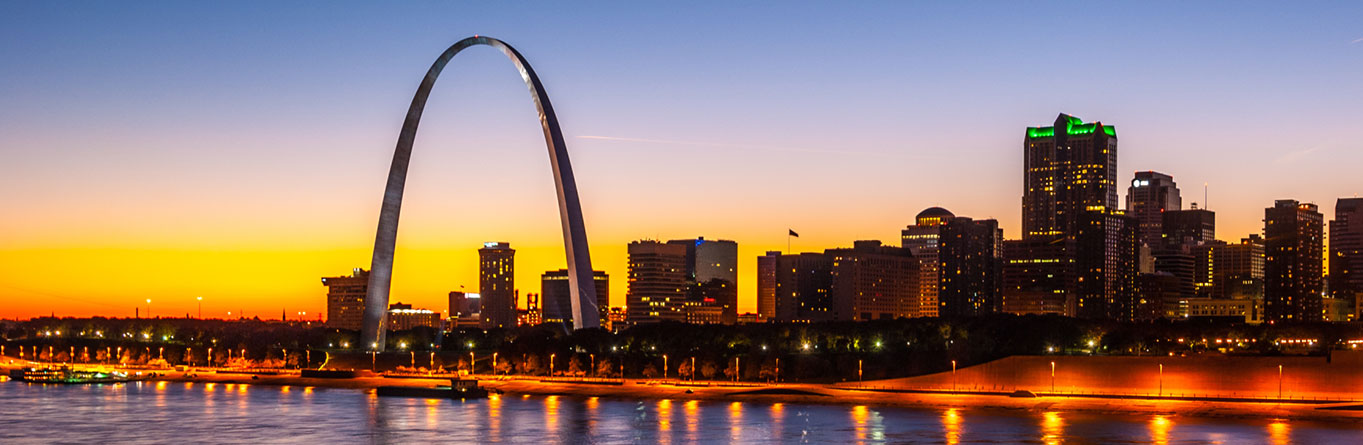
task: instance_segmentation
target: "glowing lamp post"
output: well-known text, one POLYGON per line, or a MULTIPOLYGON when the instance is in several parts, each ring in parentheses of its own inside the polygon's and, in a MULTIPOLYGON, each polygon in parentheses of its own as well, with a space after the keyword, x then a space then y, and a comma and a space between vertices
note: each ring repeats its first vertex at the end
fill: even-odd
POLYGON ((594 354, 589 354, 590 360, 590 368, 589 375, 594 375, 596 370, 595 363, 594 354))
POLYGON ((663 379, 666 380, 668 375, 668 357, 665 353, 663 356, 664 362, 664 374, 663 379))
POLYGON ((1159 390, 1158 395, 1162 397, 1162 383, 1163 365, 1159 363, 1159 390))
POLYGON ((197 296, 199 297, 196 297, 198 308, 198 318, 202 320, 202 305, 203 297, 201 296, 197 296))
POLYGON ((497 358, 499 353, 498 352, 494 352, 492 357, 492 361, 493 373, 495 375, 497 364, 497 358))
POLYGON ((550 368, 550 377, 553 377, 554 373, 554 361, 556 354, 551 353, 549 362, 550 368))
POLYGON ((1279 374, 1278 397, 1280 399, 1282 398, 1283 378, 1283 365, 1280 364, 1278 367, 1279 374))
POLYGON ((1054 361, 1050 361, 1051 369, 1051 392, 1054 393, 1055 391, 1055 371, 1056 365, 1054 361))
MULTIPOLYGON (((863 360, 859 358, 858 363, 858 382, 863 381, 863 360)), ((953 381, 954 379, 954 368, 953 370, 953 381)))
POLYGON ((469 371, 470 375, 475 374, 476 366, 476 357, 474 351, 469 351, 470 359, 470 369, 469 371))
POLYGON ((952 376, 953 386, 952 385, 953 392, 957 387, 957 381, 956 374, 957 364, 956 360, 951 360, 952 370, 952 376))

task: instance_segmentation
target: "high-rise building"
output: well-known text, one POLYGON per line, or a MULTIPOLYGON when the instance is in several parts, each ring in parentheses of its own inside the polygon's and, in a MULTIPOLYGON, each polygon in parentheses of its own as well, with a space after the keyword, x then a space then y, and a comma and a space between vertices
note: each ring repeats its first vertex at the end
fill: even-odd
POLYGON ((1197 208, 1194 202, 1194 208, 1187 210, 1171 210, 1163 213, 1161 223, 1160 237, 1162 245, 1177 244, 1192 244, 1207 243, 1215 241, 1215 213, 1210 210, 1197 208))
POLYGON ((832 320, 834 310, 831 289, 833 282, 831 258, 822 253, 781 254, 777 258, 774 315, 773 320, 779 322, 815 322, 832 320))
POLYGON ((518 311, 518 325, 523 326, 538 326, 544 322, 543 316, 544 314, 539 294, 531 293, 527 293, 526 298, 526 309, 518 311))
POLYGON ((699 304, 718 306, 722 309, 720 319, 722 324, 735 324, 737 317, 737 264, 738 258, 736 242, 727 240, 707 240, 701 236, 695 239, 669 240, 668 244, 685 246, 686 250, 686 270, 688 281, 688 299, 699 304))
POLYGON ((666 321, 685 322, 685 303, 688 299, 690 279, 687 263, 687 245, 664 243, 649 240, 631 242, 628 247, 629 258, 626 302, 628 323, 639 324, 666 321))
MULTIPOLYGON (((572 330, 573 318, 568 271, 564 268, 554 271, 547 271, 541 275, 541 288, 543 315, 543 322, 548 323, 563 324, 567 330, 572 330)), ((604 271, 593 271, 593 279, 597 292, 596 299, 602 326, 608 325, 609 295, 609 277, 604 271)))
POLYGON ((831 274, 832 280, 829 292, 833 301, 832 320, 847 321, 864 321, 878 319, 908 318, 917 312, 919 285, 918 262, 906 248, 882 246, 880 241, 856 241, 852 249, 828 249, 824 255, 832 260, 831 274))
POLYGON ((958 217, 949 211, 938 206, 921 211, 915 218, 915 224, 907 227, 901 232, 901 243, 919 262, 918 310, 909 316, 933 316, 954 317, 979 315, 999 311, 1001 307, 1002 233, 995 220, 975 220, 965 217, 958 217))
POLYGON ((1181 210, 1181 193, 1172 177, 1166 174, 1151 171, 1135 172, 1135 174, 1127 193, 1126 212, 1138 220, 1139 228, 1139 242, 1152 246, 1157 245, 1161 239, 1164 212, 1181 210))
POLYGON ((1068 237, 1032 237, 1027 239, 1004 241, 1004 251, 1002 311, 1015 314, 1074 314, 1076 285, 1075 252, 1075 240, 1068 237))
POLYGON ((461 291, 453 291, 448 293, 449 303, 449 307, 448 311, 450 316, 455 318, 471 316, 480 312, 481 302, 480 294, 476 293, 468 293, 461 291))
POLYGON ((918 213, 915 218, 915 224, 907 227, 901 232, 901 246, 909 250, 912 255, 919 260, 919 286, 917 310, 913 317, 935 317, 939 315, 939 293, 941 285, 939 246, 943 226, 956 215, 942 207, 931 207, 918 213))
POLYGON ((481 322, 484 328, 515 328, 518 324, 518 305, 514 279, 514 251, 507 242, 487 242, 479 251, 480 260, 479 291, 481 303, 481 322))
POLYGON ((1081 214, 1090 211, 1115 211, 1119 209, 1117 198, 1117 140, 1115 128, 1101 123, 1083 123, 1079 118, 1061 113, 1052 127, 1028 127, 1024 143, 1024 188, 1022 221, 1024 238, 1073 234, 1081 214))
POLYGON ((976 316, 1001 311, 1002 231, 994 219, 976 220, 966 217, 956 217, 949 220, 942 228, 938 251, 939 265, 938 315, 944 317, 976 316))
POLYGON ((1259 234, 1252 234, 1235 244, 1226 244, 1215 248, 1213 252, 1214 272, 1213 285, 1213 299, 1264 299, 1264 263, 1265 247, 1264 240, 1259 234))
POLYGON ((362 328, 369 273, 365 269, 355 268, 350 276, 326 277, 322 278, 322 284, 328 287, 327 302, 327 323, 328 327, 339 329, 358 330, 362 328))
POLYGON ((1087 124, 1072 116, 1060 114, 1053 127, 1028 127, 1024 143, 1023 233, 1021 242, 1008 243, 1005 247, 1004 308, 1017 313, 1050 312, 1062 303, 1066 315, 1088 318, 1132 319, 1137 316, 1139 303, 1136 286, 1140 249, 1137 220, 1124 214, 1117 206, 1116 180, 1117 142, 1115 128, 1101 123, 1087 124))
POLYGON ((1323 217, 1315 204, 1301 203, 1294 200, 1277 200, 1274 206, 1265 210, 1264 230, 1265 236, 1265 321, 1319 321, 1322 317, 1321 287, 1323 275, 1323 217))
POLYGON ((1355 319, 1360 319, 1359 315, 1363 315, 1363 306, 1358 303, 1363 297, 1363 198, 1339 198, 1336 203, 1334 219, 1330 222, 1329 283, 1330 294, 1336 299, 1353 305, 1355 319))
POLYGON ((764 255, 757 258, 757 313, 760 318, 771 320, 776 317, 777 267, 777 262, 782 252, 778 251, 769 251, 764 255))

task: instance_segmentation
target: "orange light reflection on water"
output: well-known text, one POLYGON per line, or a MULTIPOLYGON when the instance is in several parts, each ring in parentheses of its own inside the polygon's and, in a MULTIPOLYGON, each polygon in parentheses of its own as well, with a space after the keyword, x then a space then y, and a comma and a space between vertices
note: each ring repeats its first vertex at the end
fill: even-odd
POLYGON ((489 440, 495 442, 501 441, 501 417, 502 403, 501 396, 496 394, 489 395, 487 406, 487 423, 489 440))
POLYGON ((558 431, 559 415, 559 396, 552 395, 546 397, 544 402, 545 406, 545 425, 547 430, 552 431, 558 431))
POLYGON ((952 408, 944 411, 942 418, 942 422, 945 433, 945 440, 948 445, 960 444, 962 429, 962 419, 957 409, 952 408))
POLYGON ((866 424, 868 413, 867 407, 862 405, 856 405, 851 411, 852 420, 853 420, 856 439, 860 441, 864 441, 867 439, 866 428, 866 424))
POLYGON ((1042 441, 1049 445, 1053 445, 1063 443, 1063 438, 1064 421, 1058 412, 1046 412, 1043 417, 1042 430, 1043 434, 1042 441))
MULTIPOLYGON (((730 404, 729 408, 731 429, 731 443, 737 443, 741 440, 742 434, 742 402, 735 401, 730 404)), ((688 420, 688 431, 695 429, 688 420)), ((693 400, 687 403, 692 403, 697 402, 693 400)))
POLYGON ((664 399, 657 402, 656 406, 659 432, 659 443, 671 443, 671 434, 670 436, 672 414, 671 405, 672 403, 670 399, 664 399))
POLYGON ((1156 415, 1151 419, 1149 427, 1151 441, 1156 444, 1163 445, 1168 444, 1170 430, 1172 429, 1173 423, 1170 419, 1164 416, 1156 415))
POLYGON ((1291 443, 1290 432, 1291 432, 1290 425, 1281 420, 1276 420, 1268 425, 1268 430, 1270 443, 1278 445, 1291 443))

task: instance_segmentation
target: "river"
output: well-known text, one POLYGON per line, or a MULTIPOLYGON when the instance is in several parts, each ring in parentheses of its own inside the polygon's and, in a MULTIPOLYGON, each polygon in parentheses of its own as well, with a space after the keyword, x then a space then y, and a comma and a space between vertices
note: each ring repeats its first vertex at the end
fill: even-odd
POLYGON ((197 383, 148 382, 113 385, 39 385, 8 381, 0 382, 0 443, 465 443, 488 442, 527 443, 856 443, 1285 443, 1330 444, 1359 442, 1363 436, 1353 425, 1260 419, 1232 419, 1053 412, 1017 412, 977 409, 934 410, 856 406, 672 400, 644 400, 506 395, 470 401, 379 398, 360 390, 197 383))

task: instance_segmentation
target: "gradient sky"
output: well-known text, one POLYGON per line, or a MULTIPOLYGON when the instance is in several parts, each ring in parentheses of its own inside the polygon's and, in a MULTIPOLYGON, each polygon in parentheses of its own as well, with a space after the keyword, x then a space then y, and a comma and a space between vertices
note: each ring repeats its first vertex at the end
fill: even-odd
MULTIPOLYGON (((942 205, 960 215, 1001 220, 1007 239, 1019 236, 1023 127, 1049 125, 1060 111, 1117 126, 1122 183, 1138 169, 1171 173, 1184 191, 1184 203, 1203 202, 1201 184, 1210 183, 1210 207, 1218 212, 1218 237, 1230 241, 1261 230, 1262 209, 1281 197, 1316 202, 1331 216, 1335 200, 1363 190, 1363 3, 1280 3, 918 3, 594 2, 450 4, 446 2, 0 2, 0 317, 129 315, 151 297, 153 315, 185 315, 203 295, 205 316, 324 313, 326 291, 318 279, 368 267, 380 200, 395 140, 411 96, 432 59, 450 44, 473 33, 498 37, 519 48, 540 74, 559 114, 580 187, 594 263, 611 275, 613 304, 624 304, 627 242, 638 239, 724 238, 740 243, 740 311, 755 310, 755 255, 785 248, 787 227, 800 232, 792 248, 808 252, 873 238, 896 244, 899 232, 924 207, 942 205)), ((444 311, 448 290, 477 288, 476 251, 483 241, 508 241, 518 250, 516 283, 523 292, 539 292, 539 273, 565 266, 552 180, 533 104, 512 65, 499 52, 485 46, 464 52, 446 70, 428 104, 411 166, 395 265, 393 300, 444 311)))

